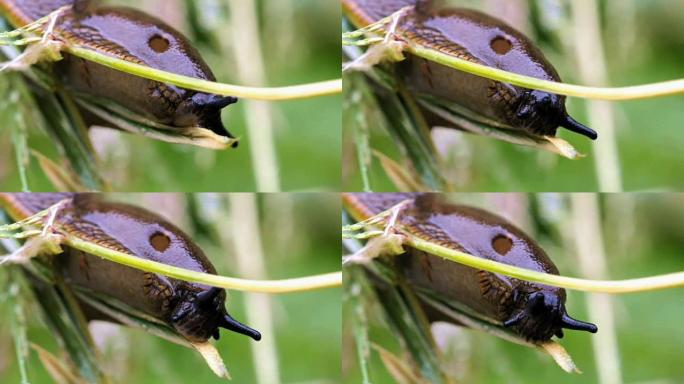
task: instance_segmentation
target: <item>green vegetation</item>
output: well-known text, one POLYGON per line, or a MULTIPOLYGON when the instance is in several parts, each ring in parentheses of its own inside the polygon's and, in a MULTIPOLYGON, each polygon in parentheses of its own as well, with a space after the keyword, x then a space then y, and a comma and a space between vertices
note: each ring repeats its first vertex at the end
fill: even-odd
MULTIPOLYGON (((569 112, 580 122, 598 121, 594 127, 600 135, 596 145, 569 132, 560 132, 560 137, 568 141, 588 157, 574 160, 564 159, 555 154, 515 145, 480 135, 464 134, 455 130, 432 131, 432 138, 437 137, 440 173, 445 178, 444 189, 464 191, 515 191, 642 190, 679 189, 683 184, 676 165, 684 163, 683 147, 684 139, 680 131, 681 113, 678 106, 684 101, 683 95, 644 100, 609 102, 614 124, 587 113, 584 107, 588 101, 570 97, 568 103, 569 112), (608 133, 608 125, 614 125, 616 133, 615 140, 608 133), (618 159, 617 164, 611 165, 615 155, 618 159), (610 149, 614 143, 618 151, 610 149)), ((671 8, 680 9, 682 5, 666 1, 642 2, 629 0, 620 2, 599 1, 599 22, 605 49, 607 85, 618 87, 651 83, 682 78, 680 48, 682 27, 671 8)), ((472 6, 493 13, 506 9, 508 17, 514 19, 540 47, 558 70, 565 82, 572 84, 588 84, 581 71, 585 65, 578 56, 578 39, 571 2, 520 2, 515 5, 494 2, 488 9, 479 1, 450 1, 460 6, 472 6)), ((370 188, 375 191, 389 191, 407 188, 404 175, 397 176, 396 168, 374 157, 371 167, 364 169, 352 154, 356 151, 369 152, 359 142, 351 123, 362 119, 357 109, 344 110, 344 190, 360 190, 370 188)), ((399 124, 390 122, 389 127, 379 118, 366 129, 371 149, 387 156, 406 169, 412 169, 419 186, 431 188, 433 177, 426 178, 419 161, 408 147, 416 141, 397 140, 397 133, 405 129, 399 124)), ((597 39, 601 36, 582 36, 587 39, 597 39)))
MULTIPOLYGON (((274 356, 280 369, 272 372, 284 382, 302 382, 339 378, 341 316, 339 288, 278 295, 249 294, 229 289, 227 307, 235 318, 247 321, 247 308, 256 306, 262 298, 269 298, 274 332, 264 333, 262 342, 256 343, 241 335, 222 331, 221 340, 215 343, 234 380, 241 382, 257 382, 256 373, 272 366, 262 360, 254 360, 251 348, 262 348, 272 341, 275 345, 274 356)), ((339 228, 336 224, 340 209, 339 197, 334 194, 278 194, 256 197, 256 211, 264 257, 265 273, 260 279, 283 279, 321 274, 339 270, 339 228)), ((95 358, 100 364, 96 366, 116 382, 225 382, 215 376, 196 352, 137 329, 116 326, 108 328, 99 327, 92 335, 103 354, 95 358)), ((256 257, 256 251, 244 252, 245 238, 235 239, 240 228, 247 225, 247 218, 236 221, 236 196, 208 194, 189 195, 171 194, 155 195, 133 194, 111 194, 108 199, 128 202, 163 211, 163 215, 184 229, 197 241, 222 275, 244 277, 238 265, 256 257), (244 257, 237 257, 240 249, 244 257)), ((19 382, 22 366, 12 351, 16 339, 14 330, 26 323, 28 342, 47 350, 64 362, 67 358, 55 341, 55 335, 44 323, 46 318, 40 309, 52 297, 43 296, 39 306, 24 280, 17 293, 14 282, 19 281, 19 267, 7 264, 0 267, 0 283, 4 288, 0 300, 0 318, 11 319, 18 308, 23 311, 25 322, 4 322, 0 327, 1 354, 0 359, 0 382, 19 382)), ((30 383, 52 382, 44 366, 32 346, 25 362, 30 383)), ((61 334, 74 329, 60 316, 61 334)), ((83 351, 83 346, 75 345, 75 351, 83 351)), ((69 337, 70 344, 76 344, 73 337, 69 337)), ((86 354, 81 361, 89 362, 86 354)))
MULTIPOLYGON (((684 370, 675 362, 684 351, 679 341, 684 335, 679 326, 684 312, 678 304, 681 293, 679 289, 617 295, 597 295, 568 290, 567 311, 575 317, 597 322, 599 333, 595 335, 568 331, 560 343, 568 351, 583 374, 579 376, 565 373, 545 354, 494 336, 498 335, 441 324, 433 329, 441 368, 436 370, 459 382, 552 382, 556 383, 599 382, 599 376, 614 375, 612 369, 617 363, 618 375, 613 382, 634 382, 661 379, 680 380, 684 375, 684 370), (613 347, 618 355, 609 357, 613 347), (615 336, 615 345, 611 341, 611 334, 615 336)), ((655 275, 684 270, 680 255, 683 238, 679 230, 684 223, 684 200, 681 194, 663 194, 599 195, 596 199, 597 207, 586 210, 586 202, 595 200, 593 195, 525 194, 454 194, 447 197, 450 201, 472 205, 501 212, 539 241, 564 276, 580 276, 616 280, 655 275), (590 217, 598 217, 600 232, 587 237, 581 234, 593 229, 590 217), (588 247, 598 251, 584 258, 581 253, 588 247)), ((345 267, 345 298, 343 306, 343 345, 352 344, 369 335, 370 353, 362 362, 368 369, 371 383, 395 383, 387 367, 387 353, 398 355, 400 363, 394 362, 391 368, 402 366, 414 368, 413 373, 435 372, 433 368, 427 370, 423 359, 420 364, 406 363, 408 356, 429 357, 433 352, 402 342, 401 337, 421 330, 420 316, 410 315, 414 319, 407 322, 409 311, 391 321, 387 320, 383 309, 388 298, 388 292, 376 293, 382 300, 373 297, 358 275, 361 267, 345 267)), ((343 361, 345 383, 361 382, 363 376, 356 350, 350 347, 344 350, 343 361)), ((411 294, 400 295, 406 303, 411 303, 411 294)))
MULTIPOLYGON (((268 109, 249 107, 246 98, 223 111, 224 122, 231 132, 241 138, 240 148, 218 151, 156 141, 139 135, 133 135, 106 129, 92 130, 90 137, 101 162, 92 165, 112 189, 127 191, 231 191, 270 190, 339 190, 340 148, 340 95, 300 100, 266 102, 268 109), (272 130, 274 147, 263 136, 272 130), (264 123, 268 116, 272 117, 272 124, 264 123)), ((245 75, 240 73, 238 51, 241 55, 245 47, 237 47, 233 35, 245 33, 231 23, 230 3, 217 7, 201 2, 163 2, 165 14, 159 15, 160 1, 148 0, 142 2, 110 1, 118 5, 125 4, 149 11, 187 33, 209 63, 220 82, 245 85, 278 87, 311 83, 339 78, 339 30, 328 28, 339 20, 339 6, 313 0, 297 1, 257 0, 257 28, 262 46, 264 71, 256 76, 263 84, 246 84, 245 75)), ((23 121, 26 127, 17 127, 28 134, 28 144, 31 149, 52 159, 54 165, 63 166, 63 154, 47 134, 32 102, 23 100, 3 100, 0 105, 0 133, 0 148, 22 150, 22 144, 13 145, 9 129, 23 121)), ((33 155, 26 171, 26 183, 22 184, 23 169, 17 165, 13 151, 7 150, 0 153, 0 178, 4 190, 18 190, 28 188, 34 191, 52 190, 61 188, 48 178, 40 162, 33 155)), ((92 175, 87 175, 94 183, 84 185, 90 189, 100 185, 92 175)), ((0 77, 0 84, 11 80, 4 72, 0 77)), ((84 170, 76 169, 82 180, 84 170)))

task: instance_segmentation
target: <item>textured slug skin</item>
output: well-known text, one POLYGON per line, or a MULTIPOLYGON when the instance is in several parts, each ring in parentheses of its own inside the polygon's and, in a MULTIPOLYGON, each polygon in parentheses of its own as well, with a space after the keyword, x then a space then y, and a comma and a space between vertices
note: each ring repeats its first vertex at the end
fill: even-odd
MULTIPOLYGON (((362 27, 382 19, 407 6, 411 7, 401 19, 398 27, 410 41, 468 61, 540 79, 559 82, 560 78, 556 70, 537 47, 524 35, 500 20, 477 11, 459 8, 441 9, 433 6, 431 1, 405 0, 342 0, 343 8, 350 21, 358 27, 362 27)), ((427 60, 409 55, 406 61, 397 64, 407 85, 415 91, 439 97, 466 107, 472 111, 515 129, 528 131, 537 134, 554 136, 559 125, 594 139, 597 133, 578 123, 568 116, 565 106, 565 97, 539 91, 533 91, 459 71, 427 60)))
MULTIPOLYGON (((61 7, 78 3, 74 7, 65 11, 59 19, 55 27, 57 33, 71 42, 117 58, 186 76, 212 81, 216 80, 212 72, 199 53, 182 34, 160 20, 142 12, 130 8, 97 6, 89 1, 59 0, 0 0, 0 13, 6 15, 15 28, 24 25, 44 16, 61 7)), ((178 127, 201 127, 209 129, 220 135, 232 137, 222 124, 220 113, 222 108, 238 100, 232 97, 224 97, 186 90, 173 86, 117 71, 95 63, 66 54, 65 59, 57 63, 54 67, 68 89, 86 94, 113 100, 129 109, 160 123, 178 127)))
MULTIPOLYGON (((521 230, 502 218, 481 209, 442 202, 440 195, 403 193, 343 193, 344 207, 358 221, 364 220, 388 209, 405 200, 411 201, 399 213, 398 222, 418 237, 436 242, 446 247, 487 259, 536 271, 558 275, 558 269, 539 245, 521 230)), ((433 291, 467 306, 479 314, 502 323, 524 314, 510 329, 526 339, 534 341, 546 341, 555 334, 561 336, 564 325, 561 319, 566 315, 564 304, 567 297, 564 289, 532 283, 476 269, 443 259, 409 247, 406 253, 396 258, 397 264, 411 284, 422 289, 433 291), (540 297, 541 303, 530 308, 530 297, 540 297)), ((427 311, 431 321, 445 320, 432 311, 427 311)))
MULTIPOLYGON (((60 227, 82 239, 146 259, 195 271, 216 274, 216 270, 200 248, 181 230, 156 214, 132 205, 104 201, 94 194, 48 193, 0 193, 0 204, 14 220, 21 220, 66 199, 66 203, 56 216, 56 222, 60 227)), ((173 279, 114 263, 66 246, 65 254, 57 256, 56 261, 61 267, 68 282, 117 299, 171 325, 188 340, 202 342, 214 335, 217 339, 218 329, 227 314, 224 307, 226 296, 225 290, 215 291, 208 304, 200 307, 194 304, 198 295, 211 290, 208 286, 173 279)), ((261 337, 257 334, 249 333, 252 337, 261 337)))

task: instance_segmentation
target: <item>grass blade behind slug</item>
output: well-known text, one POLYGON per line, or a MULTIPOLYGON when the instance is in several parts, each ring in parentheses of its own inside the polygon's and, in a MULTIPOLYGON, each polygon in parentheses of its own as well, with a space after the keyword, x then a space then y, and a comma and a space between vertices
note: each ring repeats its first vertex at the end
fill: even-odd
POLYGON ((87 290, 78 289, 74 292, 80 300, 118 322, 124 325, 142 329, 154 335, 183 346, 191 348, 190 342, 183 338, 174 330, 166 324, 129 306, 126 304, 106 296, 87 290))
POLYGON ((394 92, 377 89, 374 95, 386 122, 385 127, 406 157, 423 185, 427 186, 431 190, 444 190, 445 186, 437 164, 437 157, 430 144, 430 139, 423 136, 428 130, 420 115, 415 113, 414 102, 411 96, 406 93, 398 94, 394 92))
POLYGON ((356 267, 352 266, 344 271, 344 300, 348 302, 351 307, 352 315, 352 330, 356 346, 356 351, 362 378, 362 384, 371 384, 369 369, 371 362, 370 342, 368 332, 368 316, 366 316, 369 287, 364 283, 365 279, 359 275, 364 272, 356 267))
POLYGON ((23 191, 29 191, 29 186, 27 175, 27 169, 29 164, 28 141, 28 128, 27 117, 30 115, 24 107, 27 99, 18 74, 9 74, 3 78, 0 78, 0 94, 5 95, 5 99, 0 102, 0 114, 3 118, 3 126, 8 127, 10 131, 14 148, 16 163, 23 191))
MULTIPOLYGON (((12 83, 12 88, 21 95, 21 103, 14 113, 23 113, 25 121, 30 121, 27 131, 29 135, 33 129, 41 128, 50 135, 74 172, 79 178, 79 184, 90 190, 103 190, 103 182, 98 170, 96 158, 85 127, 79 113, 74 108, 69 96, 62 92, 55 92, 55 83, 49 74, 38 65, 21 72, 21 77, 12 83), (40 103, 36 103, 35 97, 29 89, 29 81, 37 90, 40 103)), ((13 60, 21 53, 16 47, 2 46, 1 59, 13 60)), ((7 30, 8 26, 4 19, 0 18, 0 28, 7 30)), ((3 73, 3 76, 20 77, 15 73, 3 73)), ((15 151, 21 151, 21 142, 15 144, 15 151)), ((20 174, 23 172, 20 164, 20 174)))
POLYGON ((70 166, 79 179, 79 183, 89 190, 103 190, 104 183, 99 173, 98 160, 87 133, 87 128, 70 95, 61 91, 56 93, 44 93, 40 95, 40 108, 46 121, 44 125, 45 129, 58 145, 59 150, 67 160, 70 166))
MULTIPOLYGON (((20 287, 22 292, 32 291, 37 305, 40 307, 43 317, 59 344, 64 350, 69 358, 74 375, 89 383, 108 383, 109 381, 100 368, 101 364, 83 317, 70 289, 62 282, 58 282, 51 267, 46 263, 36 258, 25 266, 7 266, 1 269, 0 273, 11 274, 10 280, 20 287)), ((17 250, 20 244, 11 239, 5 239, 0 250, 10 252, 17 250)), ((14 305, 25 306, 29 299, 27 295, 21 295, 16 298, 14 305)), ((4 214, 0 211, 0 224, 9 223, 4 214)))
POLYGON ((28 373, 28 362, 29 352, 27 334, 27 328, 25 310, 24 304, 21 300, 21 290, 18 282, 10 273, 18 268, 10 268, 8 275, 8 281, 4 284, 0 285, 7 288, 8 305, 11 311, 10 322, 10 327, 14 341, 16 356, 22 384, 29 384, 28 373))
MULTIPOLYGON (((345 107, 343 113, 344 119, 350 122, 364 121, 371 122, 376 126, 380 126, 391 135, 413 170, 421 185, 425 185, 430 190, 445 190, 446 185, 440 174, 437 156, 429 136, 429 128, 425 123, 418 109, 418 105, 411 95, 401 89, 401 84, 388 67, 377 66, 364 73, 345 72, 345 107)), ((358 58, 363 52, 357 47, 345 47, 345 54, 352 60, 358 58)), ((364 141, 356 137, 357 153, 364 154, 363 145, 364 141)), ((347 23, 343 23, 343 28, 349 28, 347 23)))
MULTIPOLYGON (((382 283, 374 285, 373 290, 386 316, 384 317, 390 327, 412 358, 426 381, 432 383, 448 383, 449 381, 441 367, 440 353, 433 340, 429 326, 412 289, 403 281, 396 279, 396 275, 390 284, 382 283)), ((383 269, 392 269, 384 265, 383 269)))
POLYGON ((125 303, 110 297, 85 289, 76 289, 76 296, 84 303, 90 306, 108 317, 111 321, 119 323, 126 326, 141 329, 148 333, 174 343, 194 350, 199 352, 211 370, 219 377, 230 378, 230 375, 221 356, 215 346, 209 342, 201 343, 192 343, 185 339, 174 329, 167 324, 142 312, 131 307, 125 303))
POLYGON ((29 277, 34 296, 42 310, 43 317, 72 361, 79 374, 86 382, 95 383, 108 383, 109 381, 101 369, 97 351, 88 331, 87 325, 71 289, 63 282, 58 282, 54 285, 45 284, 29 277))
POLYGON ((239 140, 218 135, 208 129, 197 127, 178 128, 160 124, 127 109, 109 100, 88 96, 76 95, 78 104, 91 113, 116 127, 128 132, 158 140, 178 144, 184 144, 219 150, 227 149, 237 144, 239 140))
POLYGON ((518 130, 514 130, 497 122, 474 113, 454 103, 449 103, 429 95, 418 95, 418 99, 421 106, 437 116, 464 131, 469 133, 488 137, 514 144, 525 146, 557 154, 572 160, 584 157, 568 142, 558 137, 541 136, 518 130))
POLYGON ((370 180, 370 170, 372 159, 370 148, 370 138, 371 114, 373 113, 372 104, 373 97, 370 90, 359 74, 350 74, 345 80, 345 92, 343 112, 343 124, 348 130, 353 132, 358 164, 363 184, 364 192, 372 192, 370 180))

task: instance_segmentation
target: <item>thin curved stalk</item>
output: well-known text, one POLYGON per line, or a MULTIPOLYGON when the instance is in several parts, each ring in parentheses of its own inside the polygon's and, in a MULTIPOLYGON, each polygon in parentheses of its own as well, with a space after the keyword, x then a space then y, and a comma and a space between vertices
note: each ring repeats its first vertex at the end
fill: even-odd
POLYGON ((591 99, 597 99, 617 101, 631 100, 652 98, 675 95, 684 93, 684 79, 680 79, 635 86, 617 87, 593 87, 562 83, 538 79, 474 63, 445 54, 415 43, 409 43, 406 50, 412 54, 447 66, 483 77, 508 83, 525 88, 540 90, 563 95, 591 99))
MULTIPOLYGON (((483 77, 530 89, 536 89, 562 95, 591 99, 597 99, 617 101, 653 98, 680 94, 684 93, 684 79, 679 79, 642 85, 621 87, 595 87, 569 84, 538 79, 467 61, 438 51, 432 48, 417 43, 409 38, 404 38, 397 42, 404 44, 404 51, 437 63, 483 77)), ((379 43, 386 43, 385 39, 376 39, 378 35, 385 35, 385 25, 396 16, 401 17, 400 13, 410 7, 404 7, 393 15, 356 31, 343 33, 342 39, 344 45, 365 45, 379 43), (365 33, 369 37, 365 40, 359 40, 365 33)), ((401 30, 394 32, 400 36, 401 30)))
POLYGON ((61 50, 73 55, 105 66, 113 69, 153 80, 171 84, 187 89, 228 96, 244 97, 250 99, 274 101, 300 99, 337 94, 342 92, 342 80, 340 79, 293 86, 264 88, 265 87, 248 87, 214 82, 180 75, 152 68, 106 55, 73 43, 67 40, 61 41, 54 40, 42 30, 48 22, 53 22, 60 12, 65 11, 69 7, 62 7, 49 15, 28 25, 13 31, 0 32, 0 45, 24 45, 32 43, 44 44, 48 42, 54 42, 61 45, 61 50), (44 33, 42 38, 15 39, 25 33, 40 33, 44 33))
POLYGON ((485 259, 447 248, 400 231, 406 236, 404 244, 440 257, 472 267, 497 273, 528 281, 564 288, 590 292, 617 294, 641 292, 680 287, 684 286, 684 272, 680 272, 625 280, 593 280, 554 275, 530 270, 485 259))
POLYGON ((338 287, 342 285, 342 272, 336 272, 297 278, 277 280, 252 280, 228 277, 193 271, 141 258, 107 248, 78 238, 67 234, 62 243, 71 247, 103 258, 107 260, 150 272, 156 273, 181 280, 194 282, 222 288, 260 293, 288 293, 308 291, 320 289, 338 287))
POLYGON ((514 266, 475 256, 439 245, 429 240, 425 240, 416 236, 409 230, 388 217, 397 214, 402 205, 411 200, 406 200, 385 211, 356 224, 342 226, 342 239, 363 238, 368 238, 366 230, 376 233, 379 228, 385 230, 375 237, 386 237, 384 247, 376 246, 374 250, 368 251, 360 258, 367 260, 376 256, 381 253, 399 254, 404 251, 396 246, 408 246, 445 259, 478 269, 501 274, 527 281, 540 283, 552 286, 589 292, 617 294, 651 291, 671 288, 684 287, 684 272, 678 272, 641 278, 621 280, 594 280, 577 278, 548 274, 514 266), (388 235, 390 227, 395 233, 388 235), (400 238, 400 245, 394 240, 400 238))
POLYGON ((187 89, 221 95, 241 97, 250 99, 276 101, 311 98, 322 96, 337 94, 342 92, 342 80, 340 79, 292 86, 265 88, 240 86, 209 81, 176 74, 156 69, 108 56, 80 46, 66 45, 64 51, 87 60, 92 61, 110 68, 149 79, 175 85, 187 89))
MULTIPOLYGON (((342 286, 342 271, 297 278, 274 280, 253 280, 234 278, 194 271, 157 262, 114 250, 82 239, 66 231, 60 231, 54 220, 57 211, 66 199, 51 207, 15 223, 0 226, 0 238, 28 238, 35 239, 43 236, 47 251, 55 253, 60 245, 65 245, 102 258, 148 272, 153 272, 181 280, 199 283, 223 288, 260 293, 287 293, 308 291, 342 286), (44 225, 41 231, 37 229, 40 224, 44 225), (21 228, 26 231, 17 233, 21 228)), ((22 256, 22 261, 35 255, 31 254, 22 256)))

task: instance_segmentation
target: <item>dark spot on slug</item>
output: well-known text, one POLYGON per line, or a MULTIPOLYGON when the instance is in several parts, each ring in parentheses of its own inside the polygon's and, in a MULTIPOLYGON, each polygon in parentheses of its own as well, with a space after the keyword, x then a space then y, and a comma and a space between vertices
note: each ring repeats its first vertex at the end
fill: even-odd
POLYGON ((152 48, 155 52, 159 53, 163 53, 165 52, 169 49, 170 45, 170 44, 168 40, 162 36, 158 34, 155 34, 155 35, 151 37, 148 43, 151 49, 152 48))
POLYGON ((513 245, 513 241, 508 237, 504 235, 497 235, 492 241, 492 246, 497 253, 504 256, 510 251, 513 245))
POLYGON ((157 232, 151 236, 149 240, 150 244, 153 248, 159 252, 165 252, 169 247, 171 242, 168 236, 160 232, 157 232))
POLYGON ((499 55, 505 55, 511 50, 513 46, 510 40, 505 37, 501 36, 497 36, 491 41, 490 45, 493 51, 499 55))

